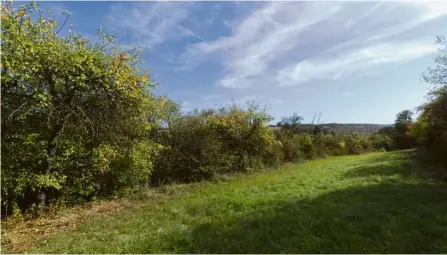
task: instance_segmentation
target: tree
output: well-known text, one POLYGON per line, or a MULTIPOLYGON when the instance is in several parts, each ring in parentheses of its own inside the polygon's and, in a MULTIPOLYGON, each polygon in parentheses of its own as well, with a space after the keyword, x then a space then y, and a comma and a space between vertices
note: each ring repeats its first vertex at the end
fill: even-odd
POLYGON ((282 126, 295 126, 301 124, 301 123, 303 120, 304 119, 300 116, 299 116, 297 112, 295 112, 290 116, 286 117, 282 117, 282 120, 280 122, 282 126))
POLYGON ((2 206, 17 207, 19 200, 25 207, 34 202, 37 194, 43 204, 68 192, 79 197, 90 197, 110 189, 110 185, 122 189, 135 175, 147 180, 151 169, 141 167, 139 174, 126 177, 125 171, 135 171, 133 167, 150 166, 150 155, 158 146, 143 140, 147 135, 152 125, 147 119, 156 103, 150 91, 154 86, 147 72, 138 67, 140 62, 138 49, 127 51, 117 47, 113 37, 101 32, 103 40, 98 44, 73 33, 66 37, 59 37, 56 22, 46 17, 34 3, 13 8, 11 3, 2 3, 1 16, 2 22, 1 49, 1 88, 2 182, 2 206), (144 156, 139 159, 135 158, 137 154, 144 156))
POLYGON ((181 116, 180 111, 180 104, 177 103, 170 99, 168 99, 164 101, 166 102, 162 105, 163 113, 164 111, 163 119, 167 128, 170 130, 172 126, 173 122, 181 116))
POLYGON ((428 101, 419 108, 423 111, 417 121, 418 130, 418 134, 423 146, 429 150, 432 155, 437 155, 441 162, 447 165, 447 36, 438 36, 436 42, 440 45, 439 54, 434 60, 436 66, 428 68, 428 71, 423 74, 423 79, 428 83, 435 85, 435 88, 428 93, 428 101))
POLYGON ((410 129, 413 121, 412 120, 413 112, 409 110, 403 110, 396 115, 395 127, 398 132, 398 133, 403 135, 407 133, 410 129))
POLYGON ((396 115, 395 127, 396 133, 396 135, 392 138, 394 138, 396 146, 399 149, 408 149, 414 146, 415 144, 415 140, 410 131, 411 131, 413 121, 412 118, 413 112, 409 110, 405 110, 400 112, 396 115))
POLYGON ((447 36, 437 36, 436 43, 440 45, 440 47, 438 50, 440 54, 434 58, 435 66, 433 67, 429 67, 427 72, 425 72, 422 76, 425 82, 435 85, 446 87, 447 85, 447 36))
POLYGON ((303 120, 304 119, 300 116, 299 116, 297 112, 295 112, 290 116, 286 117, 282 117, 282 119, 278 124, 281 128, 287 132, 294 133, 296 133, 303 120))

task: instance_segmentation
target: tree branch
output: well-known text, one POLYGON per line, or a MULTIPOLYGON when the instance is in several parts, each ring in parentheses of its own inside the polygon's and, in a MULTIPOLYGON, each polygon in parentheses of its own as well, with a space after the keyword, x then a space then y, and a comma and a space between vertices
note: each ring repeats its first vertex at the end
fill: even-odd
POLYGON ((70 16, 68 15, 66 15, 66 18, 64 22, 61 27, 57 30, 56 34, 60 34, 59 33, 66 24, 70 16))

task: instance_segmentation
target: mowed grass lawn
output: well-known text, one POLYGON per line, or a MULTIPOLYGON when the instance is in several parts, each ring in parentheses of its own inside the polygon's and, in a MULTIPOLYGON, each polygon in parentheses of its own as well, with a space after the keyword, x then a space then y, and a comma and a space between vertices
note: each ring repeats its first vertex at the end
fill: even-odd
POLYGON ((188 185, 175 195, 169 198, 136 206, 115 213, 89 218, 73 230, 44 238, 33 244, 26 252, 39 253, 447 253, 447 186, 432 176, 433 171, 425 168, 414 160, 412 150, 355 156, 335 157, 282 167, 280 170, 241 176, 217 183, 201 183, 188 185))

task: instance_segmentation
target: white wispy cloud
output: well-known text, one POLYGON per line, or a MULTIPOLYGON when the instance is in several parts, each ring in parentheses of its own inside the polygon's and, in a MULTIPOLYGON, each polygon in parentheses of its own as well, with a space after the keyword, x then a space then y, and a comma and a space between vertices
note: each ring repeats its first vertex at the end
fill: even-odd
POLYGON ((233 28, 233 35, 229 37, 223 37, 211 42, 206 42, 195 45, 188 49, 188 55, 195 57, 202 54, 209 54, 226 52, 227 63, 226 64, 227 74, 218 84, 224 87, 238 87, 246 85, 246 81, 264 72, 271 61, 285 53, 287 47, 293 45, 298 36, 302 30, 311 25, 326 19, 337 12, 341 7, 337 5, 333 5, 328 8, 321 8, 324 3, 312 2, 288 3, 286 2, 271 2, 253 12, 240 23, 233 28), (305 8, 307 12, 301 12, 301 15, 295 15, 305 8))
POLYGON ((180 25, 178 25, 177 28, 189 35, 190 35, 202 41, 206 41, 207 40, 203 37, 202 37, 196 33, 195 33, 191 30, 184 27, 180 25))
POLYGON ((343 54, 333 58, 321 58, 307 59, 296 64, 297 65, 288 66, 278 71, 277 80, 282 86, 295 86, 316 79, 339 79, 358 72, 362 70, 368 70, 375 66, 392 63, 397 63, 406 62, 433 53, 437 51, 437 46, 428 39, 423 41, 419 41, 403 43, 385 43, 373 46, 363 48, 353 51, 347 55, 343 54))
POLYGON ((194 32, 180 25, 187 19, 190 12, 190 8, 193 3, 181 2, 156 2, 152 3, 148 2, 141 2, 137 3, 132 3, 128 6, 121 4, 112 6, 108 18, 109 20, 117 30, 124 31, 134 44, 145 47, 153 47, 168 40, 184 36, 192 36, 199 37, 194 32))
POLYGON ((383 1, 380 2, 376 4, 370 9, 364 13, 357 19, 349 19, 349 21, 343 26, 348 29, 352 27, 356 24, 370 15, 376 11, 383 3, 383 1))
POLYGON ((388 27, 384 27, 381 32, 371 36, 372 37, 366 38, 369 40, 378 40, 389 37, 394 36, 412 29, 424 23, 434 19, 438 18, 447 14, 447 2, 437 1, 417 1, 406 3, 408 8, 412 8, 418 11, 419 15, 407 17, 407 18, 404 22, 400 22, 396 24, 392 25, 388 27))
POLYGON ((417 7, 425 9, 424 10, 424 15, 422 15, 419 19, 423 21, 437 18, 437 17, 445 15, 447 12, 447 2, 445 1, 423 1, 417 2, 418 1, 412 3, 417 7))
POLYGON ((240 89, 263 85, 292 86, 318 79, 340 79, 352 74, 374 74, 373 68, 384 65, 410 61, 434 53, 436 48, 432 37, 428 40, 421 40, 420 35, 407 36, 404 40, 399 40, 395 37, 447 14, 447 4, 442 2, 381 2, 375 3, 309 2, 269 2, 251 12, 237 24, 233 23, 231 36, 222 37, 215 40, 190 45, 182 57, 193 62, 220 60, 225 72, 217 84, 223 87, 240 89))
POLYGON ((348 91, 347 92, 343 92, 342 95, 343 96, 351 96, 355 94, 354 92, 348 91))

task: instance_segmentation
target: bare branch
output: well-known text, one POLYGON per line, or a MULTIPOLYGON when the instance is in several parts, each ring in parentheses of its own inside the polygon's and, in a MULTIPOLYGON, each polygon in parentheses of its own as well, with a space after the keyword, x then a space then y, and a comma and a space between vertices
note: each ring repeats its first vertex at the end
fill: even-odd
POLYGON ((70 16, 69 14, 66 14, 66 18, 64 22, 61 27, 57 30, 56 34, 60 34, 59 33, 66 24, 70 16))
POLYGON ((13 115, 23 107, 27 102, 22 103, 16 110, 14 110, 8 117, 8 119, 12 119, 13 115))

